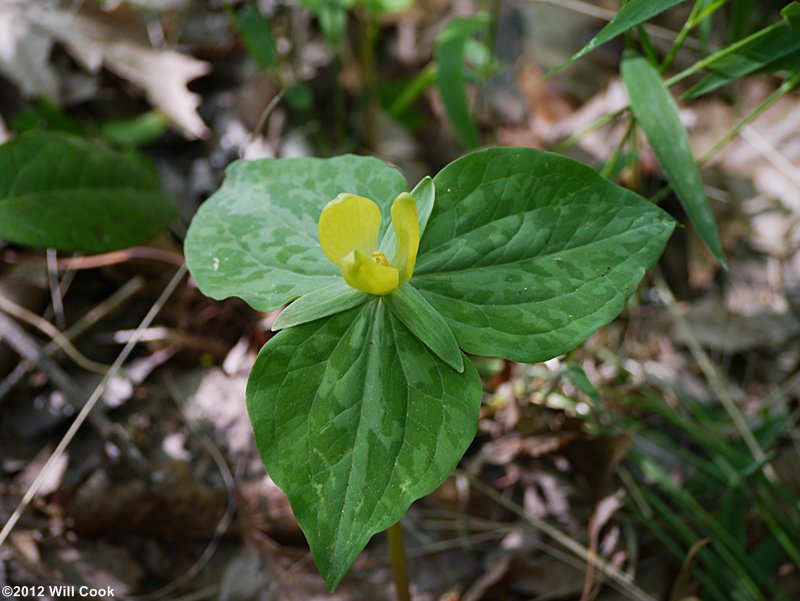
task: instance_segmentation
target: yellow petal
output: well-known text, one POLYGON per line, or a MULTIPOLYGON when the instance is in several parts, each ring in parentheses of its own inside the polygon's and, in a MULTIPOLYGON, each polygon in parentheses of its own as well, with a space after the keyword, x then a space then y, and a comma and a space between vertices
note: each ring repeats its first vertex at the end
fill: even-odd
POLYGON ((399 271, 393 267, 379 264, 369 256, 357 250, 354 251, 342 258, 340 265, 344 279, 353 288, 377 295, 385 295, 396 289, 399 284, 399 271))
POLYGON ((402 193, 394 201, 391 209, 392 223, 397 241, 394 255, 390 263, 398 269, 400 276, 400 281, 406 281, 412 277, 420 241, 419 225, 416 205, 410 193, 402 193))
POLYGON ((318 230, 321 247, 326 256, 335 264, 340 266, 343 258, 355 250, 368 254, 376 248, 381 219, 380 208, 370 199, 360 196, 344 193, 339 195, 325 206, 320 217, 318 230))

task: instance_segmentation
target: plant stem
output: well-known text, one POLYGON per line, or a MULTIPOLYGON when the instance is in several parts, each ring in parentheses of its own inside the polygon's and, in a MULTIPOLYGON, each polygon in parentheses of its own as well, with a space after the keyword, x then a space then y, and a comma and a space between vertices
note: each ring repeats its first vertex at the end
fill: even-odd
POLYGON ((675 57, 685 41, 686 38, 697 22, 696 20, 697 14, 704 4, 703 0, 696 0, 690 15, 683 26, 678 36, 669 52, 660 66, 660 72, 664 74, 673 61, 675 57))
POLYGON ((604 115, 582 130, 559 143, 552 149, 556 152, 562 152, 576 144, 587 135, 592 133, 607 125, 615 120, 627 111, 629 107, 627 105, 616 111, 604 115))
POLYGON ((724 136, 698 160, 698 164, 702 166, 712 158, 750 123, 758 117, 782 97, 800 84, 800 75, 796 74, 788 79, 763 101, 752 111, 744 117, 724 136))
POLYGON ((436 77, 436 66, 434 62, 431 62, 410 81, 396 97, 386 112, 393 118, 397 118, 414 103, 427 88, 434 84, 436 77))
POLYGON ((781 27, 786 27, 785 21, 780 21, 755 33, 697 62, 693 65, 669 79, 665 82, 667 87, 671 87, 675 84, 685 79, 691 75, 703 69, 725 57, 735 52, 747 44, 768 34, 781 27))
POLYGON ((363 108, 363 141, 368 148, 375 149, 378 141, 378 124, 377 120, 379 109, 377 71, 376 72, 375 54, 378 32, 378 25, 372 14, 368 10, 360 14, 361 30, 360 63, 364 98, 365 102, 363 108))
POLYGON ((399 521, 387 530, 387 535, 391 562, 397 598, 398 601, 411 601, 408 573, 404 546, 402 529, 399 521))

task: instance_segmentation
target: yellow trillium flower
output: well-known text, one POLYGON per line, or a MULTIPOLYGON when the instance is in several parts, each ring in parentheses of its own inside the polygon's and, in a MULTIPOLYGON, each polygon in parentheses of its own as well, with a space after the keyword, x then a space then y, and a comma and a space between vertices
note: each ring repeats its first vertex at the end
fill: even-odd
POLYGON ((329 259, 340 268, 345 281, 353 288, 377 295, 389 294, 412 276, 419 245, 420 235, 416 205, 410 193, 402 193, 394 201, 391 208, 392 222, 396 238, 396 244, 391 257, 387 258, 383 251, 378 249, 378 237, 381 221, 381 211, 377 204, 368 198, 343 192, 327 204, 322 211, 319 222, 319 237, 322 250, 329 259))

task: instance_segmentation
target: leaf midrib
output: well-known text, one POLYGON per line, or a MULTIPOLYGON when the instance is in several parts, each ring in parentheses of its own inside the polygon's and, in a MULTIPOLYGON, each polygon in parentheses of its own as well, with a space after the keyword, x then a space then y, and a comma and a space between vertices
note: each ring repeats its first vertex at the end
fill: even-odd
POLYGON ((478 271, 486 269, 495 269, 512 265, 526 261, 549 258, 555 255, 577 251, 596 243, 600 240, 605 241, 612 241, 616 238, 627 235, 638 230, 652 227, 654 223, 645 223, 602 239, 596 238, 573 247, 522 258, 506 262, 474 267, 470 266, 457 269, 453 269, 419 274, 412 279, 417 280, 430 276, 434 276, 457 273, 468 271, 478 271))

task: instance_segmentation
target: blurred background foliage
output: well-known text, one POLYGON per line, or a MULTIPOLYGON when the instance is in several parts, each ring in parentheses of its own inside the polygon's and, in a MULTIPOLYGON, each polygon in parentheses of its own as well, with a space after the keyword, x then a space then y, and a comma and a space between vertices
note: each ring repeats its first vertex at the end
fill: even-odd
MULTIPOLYGON (((161 294, 182 259, 181 242, 190 218, 233 160, 366 153, 398 165, 412 185, 470 149, 486 145, 529 146, 567 154, 652 200, 685 224, 621 317, 570 354, 533 366, 475 356, 485 389, 479 435, 455 476, 433 495, 415 504, 405 520, 415 599, 507 600, 548 599, 795 599, 800 597, 800 345, 800 132, 798 3, 748 0, 330 0, 194 1, 190 0, 0 1, 0 142, 0 312, 0 524, 0 583, 114 585, 117 597, 144 599, 328 599, 283 496, 261 469, 244 409, 245 378, 276 314, 257 314, 235 299, 215 304, 184 280, 168 300, 161 294), (22 237, 17 226, 20 173, 26 173, 26 200, 45 204, 68 185, 105 191, 106 220, 89 205, 73 216, 91 235, 104 227, 108 246, 70 244, 77 230, 58 214, 46 225, 47 206, 29 211, 45 237, 22 237), (110 378, 89 419, 65 450, 55 447, 124 345, 132 340, 130 359, 110 378), (50 151, 44 159, 27 160, 30 145, 50 151), (146 195, 155 212, 137 224, 146 195), (140 327, 153 307, 159 316, 140 327)), ((393 599, 384 541, 376 538, 331 599, 393 599)))

